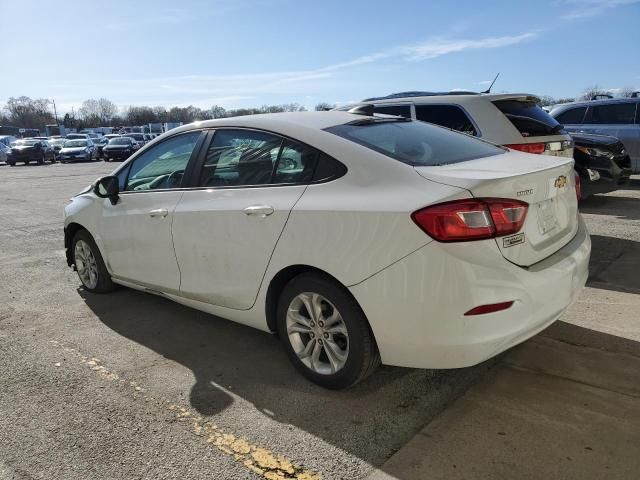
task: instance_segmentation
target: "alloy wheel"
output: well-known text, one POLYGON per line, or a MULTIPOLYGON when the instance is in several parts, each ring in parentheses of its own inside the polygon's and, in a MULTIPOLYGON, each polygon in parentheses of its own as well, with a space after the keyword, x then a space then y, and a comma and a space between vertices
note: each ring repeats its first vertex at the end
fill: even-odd
POLYGON ((347 361, 349 353, 349 338, 346 325, 339 311, 328 299, 316 293, 304 292, 296 296, 291 302, 287 311, 286 320, 286 329, 289 341, 294 351, 303 364, 314 372, 324 375, 330 375, 336 373, 344 367, 347 361))
POLYGON ((88 243, 83 240, 78 240, 75 245, 74 254, 76 270, 83 284, 86 287, 90 289, 96 289, 98 282, 98 266, 92 250, 88 243))

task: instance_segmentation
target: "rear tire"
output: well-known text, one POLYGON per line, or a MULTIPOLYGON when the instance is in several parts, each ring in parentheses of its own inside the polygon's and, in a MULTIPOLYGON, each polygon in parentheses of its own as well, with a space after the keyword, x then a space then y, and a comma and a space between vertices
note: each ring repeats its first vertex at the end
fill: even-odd
POLYGON ((327 276, 314 273, 304 273, 291 280, 285 287, 280 297, 277 312, 277 325, 279 335, 290 360, 294 365, 306 378, 319 385, 331 389, 343 389, 356 384, 370 375, 380 364, 380 357, 374 337, 364 313, 355 300, 345 288, 327 276))
POLYGON ((91 235, 85 230, 80 230, 74 237, 71 245, 74 262, 76 270, 85 290, 94 293, 107 293, 114 290, 114 285, 104 263, 100 252, 91 235))

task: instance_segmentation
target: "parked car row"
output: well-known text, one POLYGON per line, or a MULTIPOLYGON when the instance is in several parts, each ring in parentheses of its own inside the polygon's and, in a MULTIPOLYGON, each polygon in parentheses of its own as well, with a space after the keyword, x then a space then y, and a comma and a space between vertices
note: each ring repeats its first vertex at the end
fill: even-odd
POLYGON ((48 161, 66 163, 78 161, 91 161, 101 159, 106 161, 119 160, 125 160, 147 142, 143 134, 129 134, 125 136, 114 134, 106 135, 102 137, 94 138, 87 134, 69 134, 66 138, 56 137, 36 137, 25 139, 14 139, 8 147, 5 142, 0 142, 0 161, 12 166, 22 162, 26 165, 32 162, 42 164, 48 161))

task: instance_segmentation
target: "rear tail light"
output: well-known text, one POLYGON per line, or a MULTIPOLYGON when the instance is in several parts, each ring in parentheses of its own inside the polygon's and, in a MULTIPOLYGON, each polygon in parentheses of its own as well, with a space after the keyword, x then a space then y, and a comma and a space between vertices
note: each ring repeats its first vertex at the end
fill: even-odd
POLYGON ((430 236, 439 242, 449 242, 468 241, 498 237, 517 233, 523 226, 528 209, 528 204, 518 200, 495 198, 483 198, 481 199, 459 200, 430 206, 412 213, 412 218, 417 225, 430 236))
POLYGON ((541 154, 545 152, 546 147, 546 143, 527 143, 525 144, 510 144, 504 145, 505 147, 516 150, 528 153, 537 154, 541 154))
POLYGON ((537 143, 515 144, 506 144, 505 147, 523 152, 535 154, 542 154, 546 153, 558 155, 558 152, 566 152, 567 157, 570 153, 569 149, 573 147, 573 142, 569 140, 561 141, 543 143, 545 142, 537 143))
POLYGON ((579 174, 575 171, 574 170, 575 181, 575 185, 576 195, 578 200, 581 200, 582 197, 581 192, 581 182, 579 174))

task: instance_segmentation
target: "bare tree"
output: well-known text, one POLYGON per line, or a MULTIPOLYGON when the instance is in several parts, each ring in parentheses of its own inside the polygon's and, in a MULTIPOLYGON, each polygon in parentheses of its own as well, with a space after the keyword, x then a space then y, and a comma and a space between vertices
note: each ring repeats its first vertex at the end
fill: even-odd
POLYGON ((99 126, 100 120, 99 109, 99 105, 97 100, 93 99, 89 99, 84 101, 79 109, 79 115, 82 120, 84 125, 88 127, 95 127, 99 126))
POLYGON ((590 100, 599 95, 609 95, 608 92, 597 85, 593 85, 586 88, 583 92, 579 98, 585 100, 590 100))
POLYGON ((47 99, 31 99, 30 97, 22 96, 17 98, 13 97, 9 98, 5 107, 8 123, 25 128, 34 128, 43 129, 46 124, 55 122, 54 117, 50 109, 51 100, 47 99))
POLYGON ((621 88, 619 92, 619 96, 625 98, 631 98, 634 92, 638 92, 640 89, 635 88, 628 86, 621 88))
POLYGON ((98 110, 98 114, 101 122, 105 125, 109 124, 117 113, 118 109, 115 103, 105 98, 100 98, 97 102, 98 110))
POLYGON ((319 102, 315 107, 315 111, 322 111, 331 110, 337 106, 335 104, 331 104, 327 102, 319 102))
POLYGON ((219 118, 223 118, 227 116, 227 112, 226 109, 218 105, 213 105, 210 110, 210 114, 213 119, 219 118))

